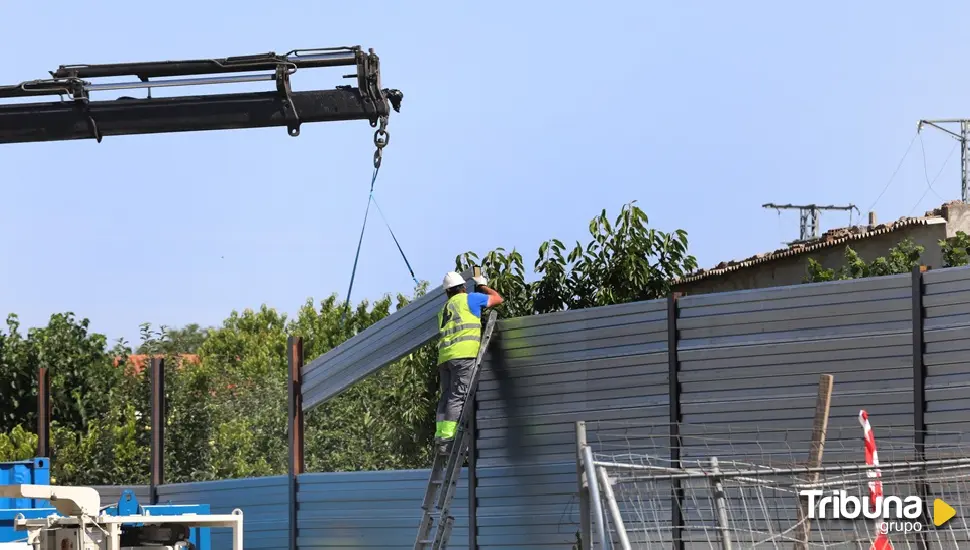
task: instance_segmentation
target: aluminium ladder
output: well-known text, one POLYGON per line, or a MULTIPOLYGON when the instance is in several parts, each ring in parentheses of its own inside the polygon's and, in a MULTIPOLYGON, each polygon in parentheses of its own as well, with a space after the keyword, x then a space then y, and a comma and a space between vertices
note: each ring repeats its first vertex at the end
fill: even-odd
POLYGON ((422 518, 413 550, 445 550, 455 519, 449 512, 457 487, 458 479, 474 434, 468 430, 469 422, 480 372, 481 363, 492 337, 497 316, 495 311, 491 311, 482 335, 480 349, 471 373, 468 390, 456 430, 456 434, 449 453, 444 454, 435 449, 435 455, 427 489, 422 506, 422 518), (430 539, 433 527, 434 537, 430 539))

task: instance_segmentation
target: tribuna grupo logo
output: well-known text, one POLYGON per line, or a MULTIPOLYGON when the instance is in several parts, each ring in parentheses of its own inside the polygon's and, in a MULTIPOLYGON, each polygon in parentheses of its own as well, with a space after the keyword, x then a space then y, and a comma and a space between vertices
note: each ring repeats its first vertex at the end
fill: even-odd
MULTIPOLYGON (((924 509, 923 499, 917 496, 900 497, 896 496, 878 496, 873 499, 867 496, 861 497, 849 494, 843 490, 834 491, 827 495, 821 490, 802 490, 799 494, 808 501, 807 511, 810 519, 820 519, 851 520, 866 519, 876 521, 879 531, 883 533, 901 533, 922 531, 925 527, 921 521, 924 509)), ((935 499, 932 512, 933 523, 938 526, 943 524, 955 515, 954 509, 940 499, 935 499)))

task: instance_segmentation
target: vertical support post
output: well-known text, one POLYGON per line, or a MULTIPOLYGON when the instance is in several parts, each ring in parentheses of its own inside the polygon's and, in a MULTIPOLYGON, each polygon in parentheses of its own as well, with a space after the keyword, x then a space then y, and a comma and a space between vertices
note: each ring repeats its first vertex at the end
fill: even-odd
POLYGON ((922 303, 923 289, 923 272, 926 266, 914 266, 912 273, 912 339, 914 423, 915 448, 917 455, 916 460, 924 460, 925 430, 925 372, 923 360, 923 307, 922 303))
MULTIPOLYGON (((678 303, 681 293, 672 293, 667 299, 667 328, 668 378, 669 383, 668 394, 669 405, 670 457, 671 468, 682 468, 681 460, 682 440, 680 430, 680 423, 682 419, 680 404, 679 364, 677 350, 678 334, 677 329, 678 303)), ((672 541, 674 550, 684 550, 683 531, 683 512, 684 492, 681 479, 672 479, 671 526, 672 541)))
POLYGON ((586 425, 584 421, 575 421, 576 447, 576 460, 577 486, 579 498, 579 504, 581 539, 579 550, 591 550, 592 534, 590 516, 590 495, 584 467, 584 461, 583 450, 587 445, 587 440, 586 425))
POLYGON ((304 418, 302 394, 302 369, 304 365, 303 344, 303 338, 296 336, 290 336, 287 341, 288 384, 288 510, 289 550, 297 550, 298 523, 297 488, 297 476, 305 472, 304 441, 304 418))
POLYGON ((468 500, 468 527, 469 541, 468 546, 469 550, 477 550, 477 469, 477 441, 478 435, 476 417, 477 419, 477 390, 475 395, 473 395, 470 403, 471 409, 468 422, 469 426, 470 440, 467 458, 468 500))
POLYGON ((37 456, 50 458, 50 382, 48 369, 45 367, 39 367, 38 372, 37 429, 38 443, 37 456))
POLYGON ((150 493, 149 498, 151 505, 158 504, 158 489, 164 482, 164 441, 165 407, 164 359, 160 357, 152 357, 150 369, 151 383, 151 451, 150 493))
MULTIPOLYGON (((807 465, 810 468, 817 468, 821 467, 830 409, 834 380, 833 376, 828 374, 820 375, 813 426, 812 439, 809 458, 807 465)), ((795 538, 794 550, 808 550, 811 527, 806 501, 799 499, 798 514, 798 528, 795 538)), ((808 483, 816 483, 819 476, 818 472, 808 475, 808 483)))
MULTIPOLYGON (((925 381, 926 375, 923 360, 924 345, 923 338, 924 329, 923 325, 924 315, 922 298, 924 293, 923 276, 926 266, 920 266, 913 267, 912 276, 912 340, 914 424, 914 431, 915 459, 921 462, 925 460, 925 434, 926 430, 925 419, 925 381)), ((929 488, 925 481, 925 468, 923 468, 922 482, 917 484, 917 490, 924 503, 924 507, 922 520, 925 525, 927 518, 931 517, 925 508, 928 504, 929 488)), ((921 531, 917 538, 920 550, 926 550, 927 544, 925 534, 921 531)))
POLYGON ((730 534, 726 502, 717 457, 711 457, 710 461, 712 476, 711 481, 713 497, 715 505, 716 517, 720 534, 721 550, 732 550, 732 540, 730 534))
POLYGON ((612 485, 605 467, 599 466, 597 470, 599 481, 603 488, 603 493, 615 526, 620 545, 620 550, 632 550, 632 549, 615 495, 612 489, 612 485))
POLYGON ((970 137, 970 121, 963 119, 960 123, 961 131, 960 135, 961 155, 961 198, 964 203, 970 203, 970 194, 968 194, 968 178, 970 170, 970 155, 968 155, 968 137, 970 137))
MULTIPOLYGON (((601 549, 607 549, 607 529, 596 476, 593 456, 589 445, 582 447, 583 464, 589 490, 590 499, 593 511, 596 517, 597 531, 597 535, 601 549)), ((592 540, 589 547, 593 548, 592 540)))

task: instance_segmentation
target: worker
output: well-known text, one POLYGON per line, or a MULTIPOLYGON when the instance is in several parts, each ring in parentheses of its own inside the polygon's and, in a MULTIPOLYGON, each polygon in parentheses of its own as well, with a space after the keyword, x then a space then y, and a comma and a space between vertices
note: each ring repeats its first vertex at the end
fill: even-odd
POLYGON ((458 420, 469 389, 471 374, 480 349, 482 309, 495 307, 504 302, 503 297, 487 286, 487 280, 481 276, 473 277, 476 292, 466 293, 466 282, 461 275, 455 272, 449 272, 444 276, 443 286, 448 300, 438 315, 439 336, 438 349, 438 366, 441 394, 437 408, 435 442, 438 453, 447 453, 456 433, 458 420))

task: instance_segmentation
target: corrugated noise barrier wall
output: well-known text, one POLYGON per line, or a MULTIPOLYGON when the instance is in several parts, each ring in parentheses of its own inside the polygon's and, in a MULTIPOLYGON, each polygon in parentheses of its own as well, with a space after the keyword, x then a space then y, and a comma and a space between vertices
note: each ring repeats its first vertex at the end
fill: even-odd
MULTIPOLYGON (((577 490, 575 421, 586 421, 588 442, 600 460, 672 462, 670 420, 680 422, 682 461, 697 463, 716 455, 722 462, 774 466, 807 461, 820 373, 835 376, 823 465, 864 462, 859 409, 868 410, 883 461, 912 459, 923 426, 927 455, 964 444, 970 413, 970 268, 956 268, 887 277, 685 297, 502 320, 496 345, 488 355, 477 397, 477 548, 485 549, 573 548, 580 526, 577 490)), ((303 474, 298 479, 298 546, 302 549, 411 548, 429 472, 411 471, 303 474)), ((208 502, 217 513, 241 506, 245 513, 247 547, 257 550, 280 549, 287 545, 287 479, 283 477, 163 486, 161 502, 208 502)), ((672 548, 670 481, 663 481, 633 496, 617 494, 635 547, 652 542, 672 548)), ((745 501, 744 493, 728 493, 728 508, 745 526, 735 535, 740 543, 762 531, 782 538, 755 547, 792 546, 783 532, 795 519, 797 499, 768 508, 745 501)), ((707 488, 684 483, 683 525, 694 527, 681 533, 685 549, 712 547, 712 511, 707 488)), ((455 501, 458 523, 448 548, 468 548, 467 491, 464 479, 455 501)), ((960 509, 962 494, 948 494, 946 501, 960 509)), ((228 541, 214 535, 217 550, 227 548, 228 541)), ((930 540, 929 548, 947 548, 930 540)))

